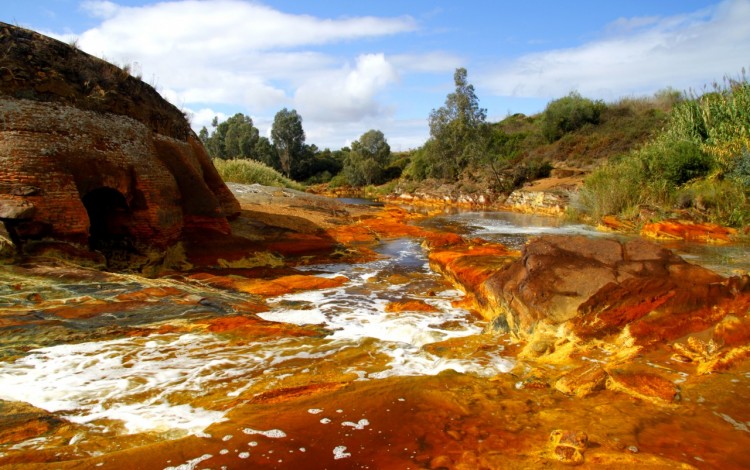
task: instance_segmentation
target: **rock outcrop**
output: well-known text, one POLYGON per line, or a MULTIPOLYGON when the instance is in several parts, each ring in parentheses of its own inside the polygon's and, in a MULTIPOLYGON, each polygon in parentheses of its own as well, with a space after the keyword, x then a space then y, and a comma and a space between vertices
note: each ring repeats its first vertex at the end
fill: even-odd
MULTIPOLYGON (((670 251, 640 238, 622 242, 612 239, 594 239, 581 236, 545 236, 531 241, 519 256, 498 254, 490 259, 472 254, 488 250, 467 250, 464 246, 432 251, 430 258, 433 267, 442 272, 473 296, 483 315, 491 320, 493 329, 512 333, 519 338, 531 340, 541 331, 560 336, 571 333, 578 338, 594 340, 612 336, 621 336, 622 344, 638 344, 643 346, 677 340, 687 335, 713 328, 728 315, 742 312, 742 325, 746 322, 745 313, 750 305, 750 278, 746 276, 727 279, 705 268, 688 263, 670 251)), ((535 346, 540 354, 549 353, 542 342, 535 346)))
POLYGON ((160 96, 154 88, 120 68, 89 55, 71 46, 30 31, 0 22, 0 218, 14 243, 21 246, 33 241, 46 239, 57 240, 104 250, 114 245, 123 248, 164 248, 178 241, 188 227, 229 233, 228 218, 239 214, 239 204, 220 178, 204 148, 192 130, 183 113, 160 96))

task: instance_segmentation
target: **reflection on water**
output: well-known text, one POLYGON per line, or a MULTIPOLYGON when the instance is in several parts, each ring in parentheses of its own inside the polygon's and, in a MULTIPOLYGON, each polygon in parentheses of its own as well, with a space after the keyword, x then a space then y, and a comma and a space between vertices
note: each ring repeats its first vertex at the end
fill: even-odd
MULTIPOLYGON (((560 218, 509 212, 461 212, 433 218, 425 222, 426 225, 438 228, 461 226, 471 235, 502 243, 514 249, 521 249, 530 237, 550 234, 583 235, 593 237, 609 237, 625 239, 624 235, 598 231, 591 226, 566 222, 560 218)), ((704 266, 726 276, 734 275, 750 271, 750 252, 746 244, 722 245, 712 245, 680 241, 656 242, 672 250, 690 262, 704 266)))
POLYGON ((345 204, 360 205, 376 207, 382 207, 384 204, 381 202, 366 198, 348 197, 335 198, 340 202, 345 204))

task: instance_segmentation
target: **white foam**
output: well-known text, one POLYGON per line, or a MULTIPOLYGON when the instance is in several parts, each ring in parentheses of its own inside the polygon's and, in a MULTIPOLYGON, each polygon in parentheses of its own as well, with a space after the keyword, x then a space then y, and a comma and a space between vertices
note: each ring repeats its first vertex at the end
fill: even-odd
POLYGON ((286 377, 310 373, 315 364, 348 349, 368 348, 368 354, 346 358, 341 370, 354 371, 360 381, 400 375, 434 375, 446 370, 489 376, 508 371, 513 366, 507 359, 484 352, 469 359, 447 359, 428 353, 421 346, 436 342, 481 333, 481 328, 467 311, 453 308, 450 303, 461 294, 453 289, 438 291, 437 295, 420 297, 408 283, 395 289, 382 281, 395 273, 419 272, 415 280, 430 286, 430 275, 438 284, 439 277, 424 268, 425 256, 417 243, 400 241, 392 247, 393 257, 359 265, 330 265, 309 267, 324 276, 345 275, 350 281, 344 286, 281 296, 272 310, 259 315, 268 320, 300 324, 320 324, 333 333, 324 338, 284 338, 244 343, 230 342, 221 336, 208 333, 153 335, 147 338, 131 338, 56 346, 35 350, 12 363, 0 363, 0 399, 24 401, 48 411, 57 412, 74 422, 102 426, 106 420, 121 420, 127 433, 163 431, 175 436, 190 434, 204 436, 203 429, 224 418, 226 410, 221 402, 215 401, 216 410, 202 408, 207 401, 201 397, 237 397, 256 387, 259 378, 276 385, 286 377), (418 298, 436 308, 437 312, 411 312, 389 313, 384 310, 390 301, 418 298), (388 363, 379 370, 367 359, 374 354, 389 357, 388 363), (311 308, 289 309, 298 301, 311 308))
POLYGON ((361 419, 356 423, 349 421, 342 422, 341 425, 345 427, 351 427, 358 430, 362 430, 367 426, 370 424, 368 419, 361 419))
POLYGON ((204 454, 204 455, 188 461, 185 463, 177 466, 165 467, 164 470, 195 470, 198 464, 213 457, 211 454, 204 454))
POLYGON ((262 435, 269 438, 284 438, 287 436, 285 432, 279 429, 263 430, 257 430, 250 428, 244 428, 243 433, 250 435, 259 434, 257 435, 262 435))
POLYGON ((198 434, 209 425, 223 419, 225 412, 205 409, 183 402, 186 395, 200 397, 217 386, 241 388, 248 387, 253 376, 261 374, 272 363, 282 363, 289 358, 279 357, 278 348, 283 348, 288 339, 259 345, 231 346, 215 335, 155 335, 149 338, 127 338, 115 340, 55 346, 36 350, 12 363, 0 364, 0 398, 27 402, 51 412, 60 412, 69 420, 82 424, 111 419, 122 421, 127 433, 154 431, 179 431, 185 434, 198 434))
POLYGON ((333 449, 334 459, 337 460, 345 458, 351 457, 351 453, 346 452, 347 448, 346 446, 338 446, 333 449))

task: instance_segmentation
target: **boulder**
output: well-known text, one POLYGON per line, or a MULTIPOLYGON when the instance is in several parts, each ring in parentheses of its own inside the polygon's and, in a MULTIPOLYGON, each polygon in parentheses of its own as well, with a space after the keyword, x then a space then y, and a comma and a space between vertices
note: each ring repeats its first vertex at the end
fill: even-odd
POLYGON ((227 218, 239 214, 239 204, 219 176, 203 146, 192 130, 183 112, 162 98, 154 88, 120 68, 85 53, 69 45, 22 28, 0 22, 0 49, 5 51, 0 60, 0 193, 0 217, 14 241, 23 245, 27 241, 50 239, 99 248, 111 244, 163 248, 173 244, 182 237, 184 229, 193 227, 226 233, 230 231, 227 218))
POLYGON ((675 340, 691 333, 711 328, 732 312, 745 312, 750 302, 750 279, 746 276, 726 279, 710 270, 687 262, 667 249, 643 239, 620 241, 616 239, 555 235, 540 237, 529 242, 519 257, 495 256, 482 253, 461 252, 455 249, 431 252, 430 257, 433 266, 474 297, 479 311, 491 322, 491 329, 502 332, 509 332, 521 339, 530 339, 539 331, 563 336, 572 333, 578 338, 593 339, 622 334, 623 338, 641 345, 675 340))

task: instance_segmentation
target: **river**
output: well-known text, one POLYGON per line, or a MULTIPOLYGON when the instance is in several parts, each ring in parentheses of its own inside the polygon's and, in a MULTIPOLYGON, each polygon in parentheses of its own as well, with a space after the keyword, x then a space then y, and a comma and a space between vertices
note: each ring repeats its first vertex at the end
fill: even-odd
MULTIPOLYGON (((373 468, 438 467, 444 452, 434 450, 442 441, 425 429, 436 426, 474 450, 493 440, 481 433, 508 434, 509 418, 480 432, 477 426, 485 414, 502 412, 487 400, 497 396, 493 380, 510 372, 518 364, 504 350, 510 339, 483 334, 484 320, 456 305, 462 295, 431 271, 418 239, 402 238, 382 241, 376 248, 380 259, 362 264, 332 264, 305 266, 299 270, 324 278, 346 277, 347 282, 337 287, 288 294, 267 299, 270 309, 257 315, 265 321, 300 327, 305 334, 233 334, 194 326, 202 321, 220 319, 223 313, 191 313, 191 309, 165 309, 163 302, 153 302, 154 313, 142 309, 129 315, 111 313, 111 321, 160 328, 158 333, 88 340, 52 341, 57 344, 26 350, 16 344, 7 361, 0 363, 0 399, 28 403, 71 425, 42 436, 0 445, 0 462, 22 462, 33 452, 70 463, 82 458, 84 468, 107 466, 107 455, 121 456, 110 465, 124 465, 122 451, 144 446, 153 450, 139 454, 143 468, 302 468, 373 468), (340 399, 339 403, 302 401, 291 419, 285 395, 306 397, 316 386, 340 399), (412 408, 393 417, 388 412, 416 399, 433 408, 429 419, 425 409, 412 408), (463 418, 455 424, 455 435, 447 431, 455 418, 441 417, 447 411, 463 418), (405 311, 392 311, 388 306, 415 300, 405 311), (409 433, 419 420, 422 445, 409 433), (181 442, 179 449, 165 450, 164 442, 181 442), (392 446, 406 446, 395 456, 386 456, 392 446), (444 395, 422 395, 442 388, 444 395)), ((424 225, 469 234, 520 248, 529 236, 550 233, 608 236, 581 225, 565 224, 553 218, 505 213, 460 212, 431 218, 424 225)), ((750 260, 744 248, 683 245, 674 247, 685 256, 724 272, 750 268, 750 260)), ((148 286, 184 288, 178 279, 144 280, 120 277, 121 287, 111 287, 118 292, 131 292, 148 286)), ((102 327, 102 317, 62 321, 72 331, 102 327)), ((511 413, 539 412, 539 406, 514 397, 511 413)), ((202 292, 191 290, 220 304, 224 293, 202 292)), ((19 293, 4 291, 5 305, 12 305, 19 293)), ((519 437, 524 423, 509 426, 519 437)), ((88 281, 81 281, 75 292, 79 295, 88 281)))

